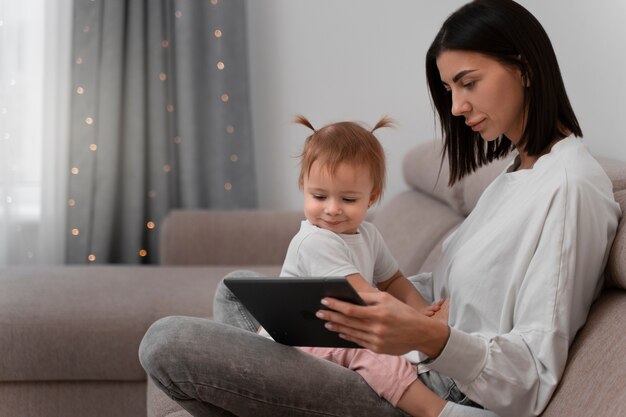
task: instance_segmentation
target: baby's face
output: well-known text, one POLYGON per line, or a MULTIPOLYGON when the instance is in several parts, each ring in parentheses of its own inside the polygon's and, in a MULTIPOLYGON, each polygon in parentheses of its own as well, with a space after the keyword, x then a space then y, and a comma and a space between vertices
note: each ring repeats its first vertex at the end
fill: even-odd
POLYGON ((321 228, 342 234, 351 234, 356 233, 358 227, 364 219, 370 205, 376 201, 376 196, 372 193, 373 183, 368 169, 350 164, 340 164, 335 173, 331 174, 328 168, 315 161, 311 167, 309 174, 305 175, 303 183, 304 203, 304 214, 309 222, 321 228))

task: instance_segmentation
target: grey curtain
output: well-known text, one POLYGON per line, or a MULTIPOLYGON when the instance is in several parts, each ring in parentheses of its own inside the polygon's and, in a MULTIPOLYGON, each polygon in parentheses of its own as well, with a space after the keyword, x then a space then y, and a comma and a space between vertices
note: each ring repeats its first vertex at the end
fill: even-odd
POLYGON ((157 245, 159 229, 167 213, 173 208, 239 209, 257 207, 250 120, 245 23, 245 5, 243 0, 75 0, 71 121, 67 256, 68 263, 150 263, 158 260, 157 245))

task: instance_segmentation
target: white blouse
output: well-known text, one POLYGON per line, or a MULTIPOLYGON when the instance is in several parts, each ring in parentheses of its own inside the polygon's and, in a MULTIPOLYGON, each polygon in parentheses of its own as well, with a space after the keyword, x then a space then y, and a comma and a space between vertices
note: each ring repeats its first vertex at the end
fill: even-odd
POLYGON ((614 200, 611 183, 603 170, 579 139, 571 137, 559 142, 530 169, 503 173, 486 189, 472 212, 459 228, 444 242, 442 258, 433 272, 433 294, 435 299, 450 298, 449 320, 451 335, 442 353, 428 367, 451 377, 468 397, 502 416, 538 416, 546 406, 560 379, 566 363, 569 347, 580 327, 584 324, 591 304, 602 288, 602 275, 620 215, 619 205, 614 200))

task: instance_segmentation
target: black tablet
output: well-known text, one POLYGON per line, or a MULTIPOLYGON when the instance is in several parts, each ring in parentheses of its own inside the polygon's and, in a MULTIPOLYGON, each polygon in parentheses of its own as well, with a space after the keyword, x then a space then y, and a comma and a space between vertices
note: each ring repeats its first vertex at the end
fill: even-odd
POLYGON ((324 327, 325 322, 314 315, 317 311, 325 308, 320 302, 323 297, 330 297, 360 305, 366 305, 345 277, 271 277, 228 277, 223 281, 226 285, 260 323, 276 342, 293 346, 338 347, 346 347, 359 348, 356 344, 340 338, 337 333, 330 331, 324 327))

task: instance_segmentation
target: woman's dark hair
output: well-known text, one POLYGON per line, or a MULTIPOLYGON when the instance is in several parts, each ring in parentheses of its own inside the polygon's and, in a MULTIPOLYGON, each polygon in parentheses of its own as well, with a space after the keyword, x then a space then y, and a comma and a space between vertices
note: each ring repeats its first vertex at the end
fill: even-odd
POLYGON ((436 61, 441 52, 452 50, 477 52, 494 59, 503 64, 520 70, 526 86, 524 90, 524 105, 528 108, 525 128, 519 143, 531 157, 540 155, 554 139, 562 139, 571 134, 582 138, 582 132, 567 96, 554 50, 544 29, 535 17, 522 6, 511 0, 476 0, 463 6, 446 19, 426 54, 426 74, 432 102, 439 116, 444 142, 444 151, 450 161, 450 186, 479 167, 507 154, 515 147, 505 135, 494 141, 486 143, 477 132, 473 132, 464 122, 464 117, 452 116, 452 95, 443 87, 436 61))

